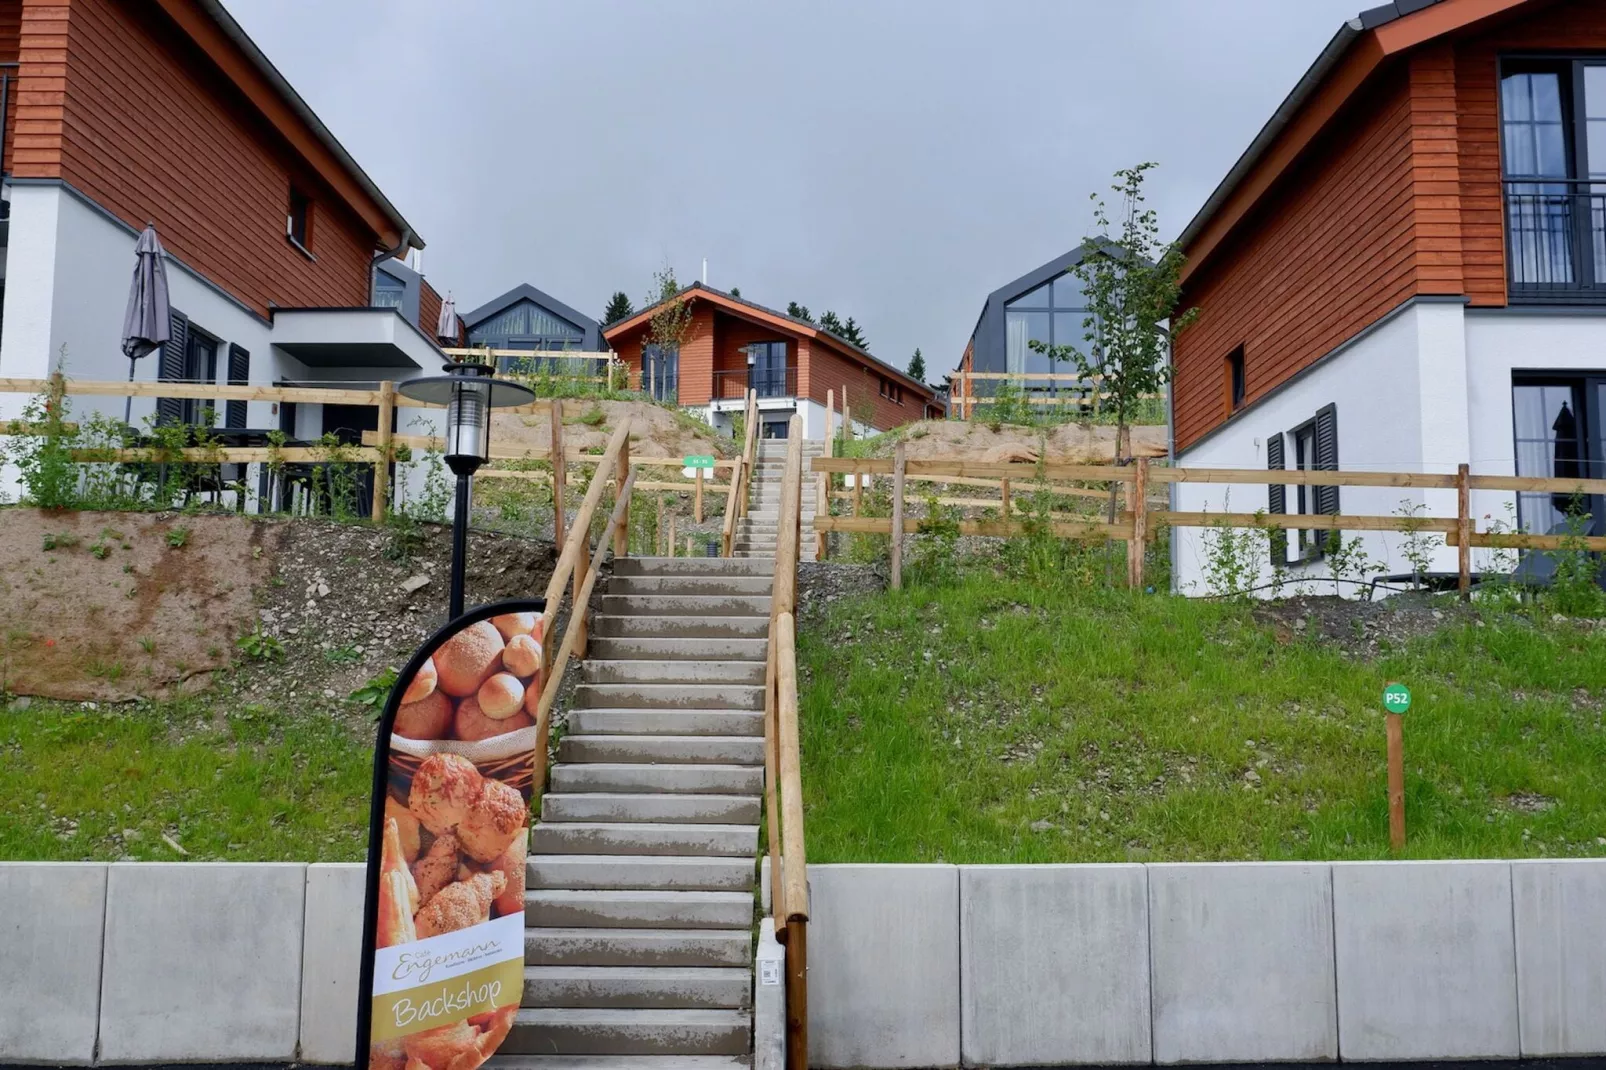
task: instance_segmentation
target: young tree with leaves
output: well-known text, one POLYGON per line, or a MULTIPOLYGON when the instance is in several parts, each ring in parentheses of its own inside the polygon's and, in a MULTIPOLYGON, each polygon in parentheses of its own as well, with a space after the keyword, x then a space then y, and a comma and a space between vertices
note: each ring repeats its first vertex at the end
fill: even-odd
POLYGON ((1173 373, 1168 358, 1171 339, 1195 321, 1199 310, 1176 311, 1181 297, 1180 272, 1186 259, 1177 243, 1161 243, 1157 213, 1145 205, 1144 175, 1158 165, 1148 162, 1117 172, 1112 190, 1118 195, 1118 219, 1112 220, 1110 208, 1099 194, 1093 194, 1095 233, 1084 241, 1087 254, 1072 271, 1084 287, 1088 312, 1083 322, 1086 333, 1083 345, 1048 345, 1039 341, 1030 342, 1033 350, 1076 365, 1081 375, 1091 380, 1116 413, 1115 464, 1126 464, 1131 458, 1129 418, 1144 395, 1160 392, 1173 373))
POLYGON ((918 382, 926 383, 926 367, 921 350, 917 347, 907 366, 907 374, 918 382))
MULTIPOLYGON (((667 264, 653 275, 653 284, 645 302, 645 308, 658 307, 649 320, 645 342, 648 347, 656 347, 665 358, 672 352, 677 353, 681 345, 689 336, 692 329, 694 297, 688 296, 683 300, 675 300, 682 290, 671 267, 667 264)), ((643 380, 642 389, 649 389, 648 383, 643 380)), ((643 365, 644 379, 647 372, 645 359, 643 365)))
POLYGON ((604 312, 602 322, 605 327, 624 320, 630 317, 634 311, 631 301, 623 291, 616 291, 612 296, 604 312))

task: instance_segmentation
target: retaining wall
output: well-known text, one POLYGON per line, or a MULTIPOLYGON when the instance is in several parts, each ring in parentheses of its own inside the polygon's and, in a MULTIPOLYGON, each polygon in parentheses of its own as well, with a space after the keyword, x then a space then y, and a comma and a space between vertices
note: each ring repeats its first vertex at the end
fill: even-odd
MULTIPOLYGON (((1606 859, 1567 861, 1045 866, 810 866, 809 986, 811 1063, 830 1068, 1469 1059, 1600 1055, 1606 1043, 1606 859)), ((351 1063, 362 906, 362 866, 16 863, 0 865, 0 1062, 44 1064, 200 1062, 351 1063)))

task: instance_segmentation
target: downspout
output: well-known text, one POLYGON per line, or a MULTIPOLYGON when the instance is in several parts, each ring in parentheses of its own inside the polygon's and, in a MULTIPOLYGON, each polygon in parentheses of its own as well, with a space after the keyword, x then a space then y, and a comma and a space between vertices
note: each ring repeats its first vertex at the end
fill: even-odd
POLYGON ((374 274, 380 264, 401 254, 410 246, 413 235, 411 228, 404 226, 399 237, 398 244, 389 249, 383 250, 373 256, 370 267, 370 304, 374 299, 376 281, 374 274))

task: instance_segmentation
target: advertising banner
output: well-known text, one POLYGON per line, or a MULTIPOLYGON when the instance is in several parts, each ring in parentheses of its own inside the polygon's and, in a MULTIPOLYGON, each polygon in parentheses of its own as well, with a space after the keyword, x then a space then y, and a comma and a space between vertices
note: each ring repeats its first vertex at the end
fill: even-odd
POLYGON ((423 645, 400 674, 380 720, 375 759, 357 1045, 370 1070, 474 1070, 494 1054, 511 1030, 523 990, 525 870, 536 740, 535 715, 544 678, 541 623, 544 600, 534 598, 477 608, 452 622, 423 645))

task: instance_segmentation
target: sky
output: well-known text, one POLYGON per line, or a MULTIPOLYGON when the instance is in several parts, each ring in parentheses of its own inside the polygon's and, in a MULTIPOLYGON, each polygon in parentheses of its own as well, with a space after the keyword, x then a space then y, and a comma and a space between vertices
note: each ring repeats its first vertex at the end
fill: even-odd
POLYGON ((594 318, 618 289, 641 308, 655 272, 669 265, 683 285, 697 279, 707 258, 708 284, 782 310, 791 301, 858 320, 875 355, 902 368, 918 346, 934 379, 956 366, 988 293, 1078 244, 1092 229, 1090 194, 1108 191, 1114 170, 1154 160, 1148 192, 1168 239, 1180 232, 1343 22, 1376 0, 453 0, 226 0, 228 8, 424 239, 423 272, 465 312, 525 281, 594 318))

